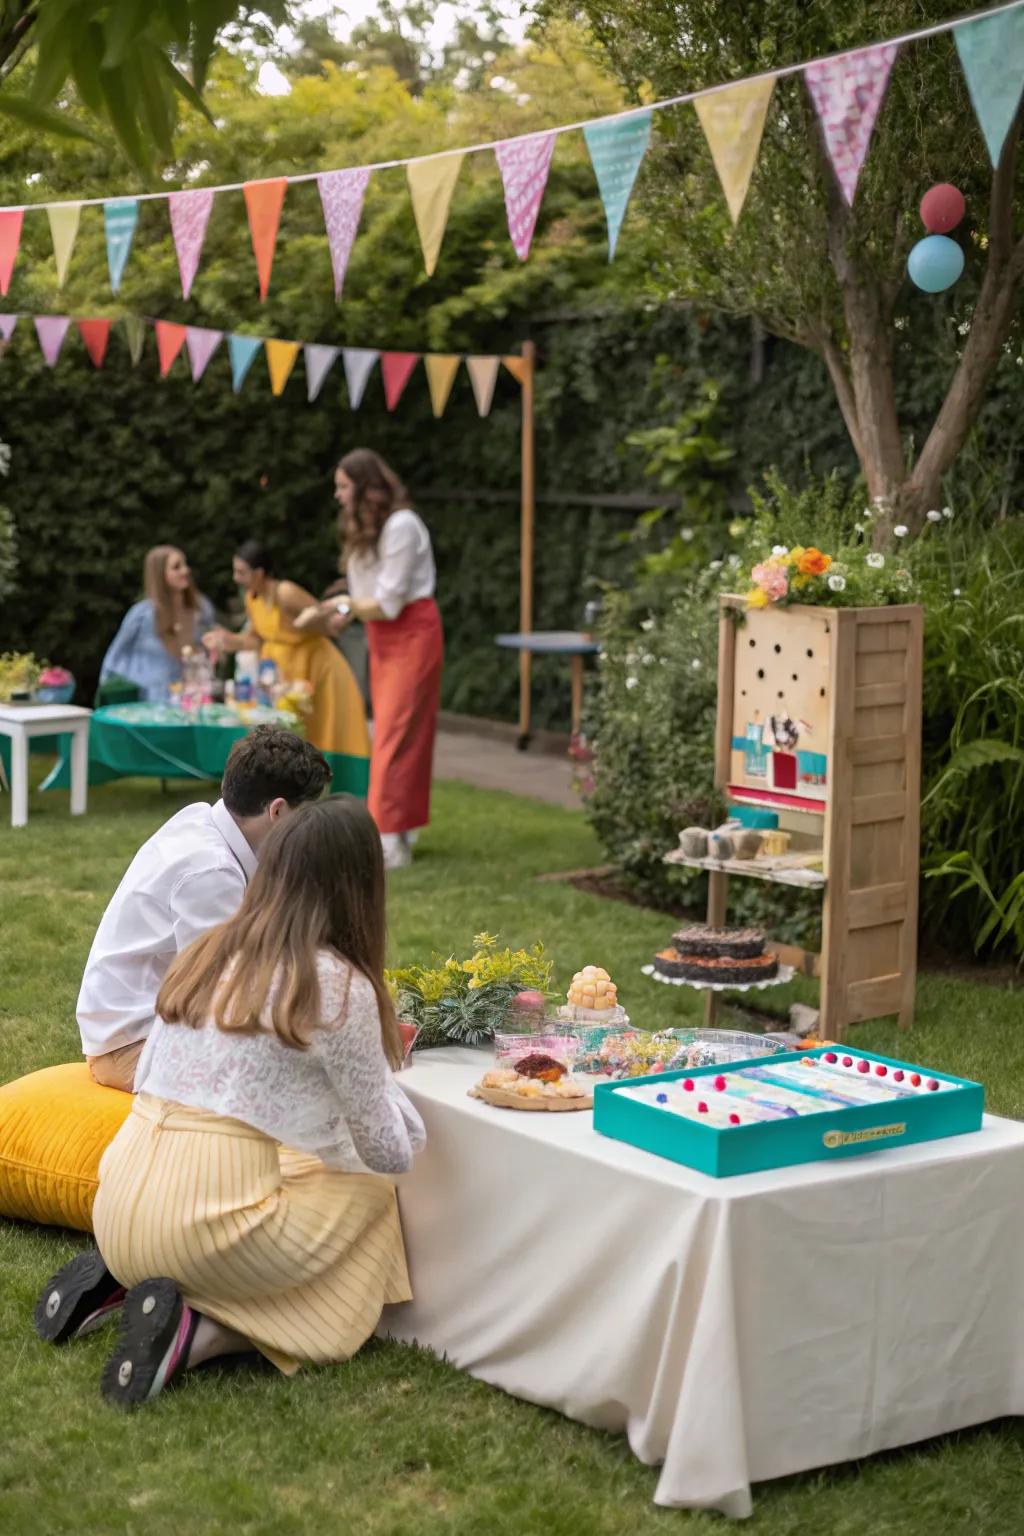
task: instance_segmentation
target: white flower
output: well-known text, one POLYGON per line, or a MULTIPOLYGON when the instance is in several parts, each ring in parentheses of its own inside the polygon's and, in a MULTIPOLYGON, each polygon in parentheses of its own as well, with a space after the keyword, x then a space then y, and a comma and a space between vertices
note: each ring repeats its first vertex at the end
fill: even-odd
POLYGON ((846 582, 844 577, 836 574, 831 574, 828 578, 828 587, 835 592, 840 592, 844 590, 846 586, 846 582))
POLYGON ((708 568, 711 571, 718 571, 722 569, 723 565, 723 561, 719 559, 710 562, 708 568))
POLYGON ((863 534, 865 530, 864 525, 860 523, 854 524, 854 532, 859 535, 863 534))
POLYGON ((958 598, 961 594, 961 589, 957 588, 953 588, 953 596, 958 598))
POLYGON ((694 529, 687 527, 680 529, 680 537, 683 542, 689 542, 693 540, 694 536, 694 529))
POLYGON ((942 519, 942 515, 938 510, 932 509, 926 513, 927 520, 932 523, 939 523, 942 519))
POLYGON ((731 569, 738 569, 741 563, 740 556, 733 554, 728 557, 728 564, 731 569))
POLYGON ((9 445, 5 442, 0 441, 0 475, 6 476, 8 474, 11 460, 11 450, 9 445))
POLYGON ((867 506, 862 510, 862 516, 866 519, 871 520, 876 515, 874 508, 867 506))
POLYGON ((643 656, 642 661, 645 666, 652 665, 656 659, 653 654, 648 653, 643 656))
POLYGON ((625 683, 627 690, 633 690, 639 686, 639 679, 635 676, 627 676, 625 683))
POLYGON ((691 661, 691 668, 696 671, 701 669, 702 663, 699 658, 693 658, 691 661))
POLYGON ((654 630, 655 626, 655 619, 650 617, 641 622, 640 628, 646 632, 650 632, 654 630))
POLYGON ((906 537, 909 531, 906 525, 900 524, 894 527, 893 532, 895 537, 900 538, 906 537))
POLYGON ((636 666, 639 660, 639 654, 635 651, 631 650, 626 653, 625 662, 627 666, 636 666))
POLYGON ((952 520, 954 515, 952 508, 948 505, 943 507, 942 512, 942 516, 947 520, 952 520))
POLYGON ((884 554, 879 553, 869 553, 866 557, 866 564, 873 569, 883 569, 885 562, 884 554))
POLYGON ((882 495, 877 495, 872 498, 873 504, 876 508, 883 506, 885 503, 886 498, 882 495))
POLYGON ((781 557, 788 554, 788 548, 785 546, 778 545, 773 546, 772 553, 773 556, 781 557))

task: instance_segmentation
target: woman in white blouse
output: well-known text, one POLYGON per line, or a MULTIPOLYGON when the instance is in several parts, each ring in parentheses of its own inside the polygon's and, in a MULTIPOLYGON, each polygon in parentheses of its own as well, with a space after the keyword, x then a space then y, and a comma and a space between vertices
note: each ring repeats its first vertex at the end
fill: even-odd
POLYGON ((303 1362, 344 1361, 374 1332, 383 1304, 411 1299, 393 1180, 425 1145, 422 1122, 391 1074, 402 1063, 402 1039, 384 980, 385 906, 381 844, 373 822, 359 802, 333 799, 300 808, 271 831, 238 915, 198 940, 173 963, 157 1001, 158 1016, 137 1070, 134 1109, 102 1159, 93 1219, 99 1253, 81 1255, 50 1281, 37 1308, 38 1331, 55 1343, 89 1329, 120 1304, 121 1333, 102 1375, 103 1396, 122 1407, 142 1404, 191 1367, 215 1356, 257 1350, 288 1375, 303 1362))
POLYGON ((329 621, 330 632, 336 634, 356 617, 366 624, 370 657, 370 691, 374 724, 368 805, 383 838, 387 868, 408 864, 417 831, 428 823, 433 759, 443 663, 443 630, 435 598, 436 572, 430 536, 421 518, 408 507, 405 490, 390 467, 371 449, 355 449, 342 459, 335 472, 335 493, 340 509, 342 564, 348 578, 349 598, 338 600, 338 610, 329 621))

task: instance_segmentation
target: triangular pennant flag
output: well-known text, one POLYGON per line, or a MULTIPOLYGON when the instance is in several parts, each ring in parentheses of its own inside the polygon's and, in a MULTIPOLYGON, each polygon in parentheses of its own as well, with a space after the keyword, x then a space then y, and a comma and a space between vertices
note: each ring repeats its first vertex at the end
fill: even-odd
POLYGON ((509 231, 515 251, 522 261, 528 257, 543 195, 547 182, 556 136, 554 131, 532 137, 501 142, 495 148, 495 154, 502 177, 509 231))
POLYGON ((66 203, 49 206, 47 210, 56 264, 58 289, 63 288, 79 226, 81 211, 81 203, 66 203))
POLYGON ((433 414, 437 419, 442 416, 453 386, 461 359, 461 355, 435 354, 427 354, 424 359, 433 414))
POLYGON ((992 165, 998 165, 1006 135, 1015 115, 1024 85, 1024 9, 1018 8, 964 22, 954 28, 954 37, 973 105, 987 145, 992 165))
POLYGON ((57 361, 70 323, 69 318, 60 316, 36 316, 34 321, 38 339, 46 364, 53 369, 57 361))
POLYGON ((459 153, 412 161, 407 164, 407 175, 414 215, 424 258, 425 268, 428 277, 434 273, 447 223, 451 199, 464 156, 459 153))
POLYGON ((238 394, 257 354, 264 344, 263 338, 234 334, 228 336, 228 347, 232 370, 233 392, 238 394))
POLYGON ((322 173, 317 178, 327 233, 334 277, 336 298, 340 298, 349 259, 359 225, 365 193, 370 174, 369 169, 357 168, 322 173))
POLYGON ((223 331, 204 327, 186 326, 186 344, 189 355, 193 382, 198 382, 206 368, 212 356, 223 337, 223 331))
POLYGON ((81 319, 76 322, 85 347, 96 369, 102 368, 107 348, 112 322, 108 319, 81 319))
POLYGON ((138 317, 134 315, 125 315, 124 323, 129 353, 133 367, 137 366, 141 358, 144 347, 146 331, 145 323, 138 317))
POLYGON ((2 210, 0 214, 0 294, 7 294, 20 243, 23 220, 23 210, 2 210))
POLYGON ((109 277, 112 291, 116 294, 119 289, 133 240, 138 218, 138 201, 130 198, 112 200, 104 203, 104 219, 109 277))
POLYGON ((268 368, 273 396, 281 396, 293 369, 298 355, 300 343, 275 339, 266 339, 265 346, 268 368))
POLYGON ((697 97, 694 103, 734 224, 739 221, 760 146, 764 125, 774 86, 774 79, 749 80, 697 97))
POLYGON ((634 116, 586 125, 584 135, 590 154, 607 220, 610 261, 614 256, 618 237, 639 166, 648 147, 651 128, 651 113, 645 112, 634 116))
POLYGON ((403 352, 383 352, 381 356, 381 370, 386 404, 388 411, 394 411, 414 370, 420 354, 403 352))
POLYGON ((18 314, 4 314, 0 316, 0 338, 4 343, 9 342, 14 332, 18 318, 18 314))
POLYGON ((480 418, 486 417, 490 411, 494 395, 500 362, 499 358, 491 356, 470 356, 465 360, 480 418))
POLYGON ((183 297, 188 298, 197 271, 214 198, 214 189, 197 189, 189 191, 170 193, 168 201, 170 221, 177 254, 183 297))
POLYGON ((343 348, 343 361, 350 406, 353 410, 359 409, 369 377, 380 355, 376 350, 356 348, 343 348))
POLYGON ((525 380, 527 371, 526 360, 520 356, 510 355, 504 356, 501 360, 505 367, 521 385, 525 380))
POLYGON ((247 182, 243 188, 248 215, 253 250, 257 266, 260 300, 265 301, 268 291, 283 201, 287 188, 287 178, 247 182))
POLYGON ((319 394, 328 373, 342 350, 337 347, 310 343, 304 346, 304 356, 307 379, 307 395, 310 402, 314 401, 319 394))
POLYGON ((846 202, 852 205, 859 176, 898 47, 894 44, 884 44, 809 64, 804 71, 808 87, 821 123, 827 150, 846 202))
POLYGON ((181 324, 159 320, 154 323, 160 366, 160 378, 166 377, 183 346, 186 339, 186 327, 181 324))

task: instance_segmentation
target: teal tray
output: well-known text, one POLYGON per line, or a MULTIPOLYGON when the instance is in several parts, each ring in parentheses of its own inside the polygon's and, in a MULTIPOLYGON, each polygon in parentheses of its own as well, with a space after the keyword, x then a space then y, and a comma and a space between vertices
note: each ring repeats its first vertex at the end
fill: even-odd
MULTIPOLYGON (((599 1084, 594 1089, 593 1125, 598 1132, 717 1178, 821 1160, 827 1161, 980 1130, 984 1107, 984 1089, 980 1084, 866 1051, 843 1050, 847 1054, 954 1084, 956 1089, 883 1104, 845 1107, 828 1106, 808 1116, 724 1129, 693 1122, 624 1096, 622 1090, 643 1084, 717 1076, 724 1068, 711 1066, 599 1084)), ((744 1066, 770 1067, 807 1057, 819 1058, 835 1047, 820 1047, 754 1061, 729 1063, 724 1070, 735 1071, 744 1066)))

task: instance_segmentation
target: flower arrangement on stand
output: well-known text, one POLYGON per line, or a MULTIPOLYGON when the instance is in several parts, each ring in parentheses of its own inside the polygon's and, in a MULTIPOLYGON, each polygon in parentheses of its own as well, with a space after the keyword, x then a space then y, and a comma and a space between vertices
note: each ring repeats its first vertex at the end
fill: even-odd
POLYGON ((492 1040, 495 1028, 500 1026, 513 999, 521 992, 547 993, 550 989, 552 966, 540 942, 528 950, 499 949, 498 937, 483 932, 474 937, 475 950, 468 959, 436 959, 433 967, 415 966, 387 971, 386 976, 400 1020, 418 1026, 417 1050, 454 1044, 476 1046, 492 1040))
POLYGON ((33 654, 11 652, 0 655, 0 703, 6 703, 23 696, 30 696, 34 694, 44 670, 45 663, 40 663, 33 654))
POLYGON ((752 585, 746 594, 747 607, 754 609, 795 604, 839 606, 881 606, 913 600, 914 582, 910 572, 902 567, 895 557, 853 546, 840 550, 833 556, 813 546, 775 547, 769 556, 752 567, 750 574, 752 585))

